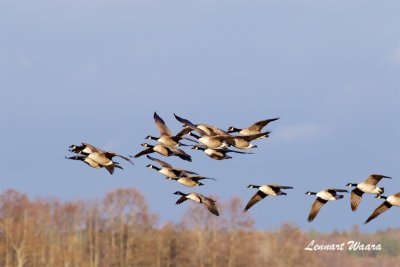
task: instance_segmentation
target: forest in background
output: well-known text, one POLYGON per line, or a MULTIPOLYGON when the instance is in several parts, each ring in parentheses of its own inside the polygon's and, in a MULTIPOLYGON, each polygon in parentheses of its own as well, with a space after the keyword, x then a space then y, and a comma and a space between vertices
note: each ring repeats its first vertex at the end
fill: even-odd
POLYGON ((351 231, 329 233, 305 232, 293 225, 283 224, 279 229, 272 231, 265 231, 254 228, 254 220, 250 214, 241 212, 243 204, 240 198, 234 197, 226 202, 218 203, 224 211, 220 217, 213 216, 203 205, 188 205, 184 215, 178 223, 168 222, 158 225, 158 216, 150 211, 142 194, 136 188, 121 188, 108 193, 102 199, 94 200, 61 202, 56 198, 30 199, 23 193, 10 189, 0 194, 0 266, 11 267, 139 267, 147 266, 162 267, 183 267, 187 266, 206 267, 226 266, 230 267, 261 266, 320 266, 361 266, 396 266, 400 261, 400 228, 381 231, 370 234, 361 233, 356 226, 351 231), (354 240, 364 243, 382 244, 383 249, 379 251, 310 251, 304 250, 313 238, 321 244, 336 244, 354 240))

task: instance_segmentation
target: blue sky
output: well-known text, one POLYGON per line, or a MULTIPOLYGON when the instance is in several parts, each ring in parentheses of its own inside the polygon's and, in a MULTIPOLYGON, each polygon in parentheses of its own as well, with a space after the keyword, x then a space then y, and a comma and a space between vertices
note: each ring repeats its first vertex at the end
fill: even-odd
MULTIPOLYGON (((400 34, 399 1, 374 2, 310 1, 261 2, 98 2, 83 2, 0 2, 0 190, 14 188, 35 197, 55 196, 65 200, 98 198, 118 187, 135 187, 143 192, 152 210, 160 214, 160 222, 179 219, 186 207, 175 207, 176 196, 171 194, 177 190, 188 192, 192 190, 167 180, 153 170, 144 167, 149 161, 144 157, 135 160, 136 167, 120 161, 126 169, 111 176, 104 170, 96 170, 82 164, 64 159, 69 145, 86 142, 127 155, 135 154, 142 149, 140 145, 148 134, 158 135, 152 116, 155 110, 175 133, 181 126, 173 117, 174 112, 196 123, 209 123, 224 128, 231 126, 245 127, 258 120, 275 117, 282 118, 268 126, 272 133, 269 139, 256 141, 255 155, 234 155, 232 160, 214 161, 197 151, 187 150, 193 157, 192 163, 173 158, 164 158, 168 162, 219 179, 195 190, 206 195, 218 195, 223 201, 238 195, 245 203, 255 192, 245 187, 249 184, 276 183, 296 187, 284 197, 268 198, 250 210, 259 229, 275 229, 285 222, 293 223, 305 230, 348 230, 364 221, 380 202, 367 194, 356 213, 351 212, 348 197, 335 203, 328 203, 313 223, 305 221, 314 198, 304 195, 307 190, 316 191, 330 187, 344 188, 347 182, 359 182, 372 173, 381 173, 395 178, 380 182, 388 194, 400 192, 400 34)), ((398 226, 399 209, 394 208, 369 224, 360 228, 364 231, 373 231, 398 226)))

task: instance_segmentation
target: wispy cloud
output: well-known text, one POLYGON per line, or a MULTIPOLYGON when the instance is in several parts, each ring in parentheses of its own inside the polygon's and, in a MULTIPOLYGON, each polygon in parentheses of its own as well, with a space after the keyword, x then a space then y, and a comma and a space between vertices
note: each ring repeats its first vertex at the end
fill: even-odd
POLYGON ((27 57, 20 57, 19 59, 18 57, 16 64, 21 68, 29 68, 33 66, 33 62, 32 62, 31 58, 27 57))
POLYGON ((279 136, 284 140, 291 141, 295 141, 299 140, 312 138, 320 136, 326 133, 326 129, 320 126, 315 123, 302 123, 304 124, 300 124, 283 127, 280 131, 280 132, 279 136))
POLYGON ((389 61, 397 65, 400 65, 400 47, 397 47, 395 50, 391 51, 391 52, 388 57, 389 61))

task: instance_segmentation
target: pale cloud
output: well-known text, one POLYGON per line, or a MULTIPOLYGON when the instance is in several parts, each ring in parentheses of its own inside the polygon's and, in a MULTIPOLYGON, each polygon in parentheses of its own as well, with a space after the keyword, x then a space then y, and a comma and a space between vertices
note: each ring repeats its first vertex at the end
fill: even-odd
POLYGON ((398 48, 391 52, 388 57, 389 61, 397 65, 400 65, 400 47, 398 47, 398 48))
POLYGON ((291 141, 295 141, 299 140, 312 138, 320 136, 326 133, 327 130, 322 127, 319 126, 315 123, 302 123, 304 124, 300 124, 283 127, 280 131, 279 135, 281 139, 291 141))
POLYGON ((18 57, 16 64, 21 68, 29 68, 33 66, 33 63, 31 59, 27 57, 20 57, 19 59, 18 57))

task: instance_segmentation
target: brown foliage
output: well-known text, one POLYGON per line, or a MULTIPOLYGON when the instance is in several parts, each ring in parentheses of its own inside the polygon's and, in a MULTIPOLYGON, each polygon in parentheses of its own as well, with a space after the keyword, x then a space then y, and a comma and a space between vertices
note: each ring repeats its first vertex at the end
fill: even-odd
POLYGON ((0 194, 0 266, 9 267, 59 267, 110 267, 146 266, 165 267, 190 266, 209 267, 226 266, 230 267, 253 266, 355 266, 394 266, 400 261, 400 229, 390 229, 372 234, 362 234, 356 226, 351 232, 322 234, 318 233, 305 233, 295 226, 286 224, 276 231, 268 232, 254 229, 254 219, 247 213, 242 213, 243 203, 239 198, 235 197, 226 202, 220 201, 215 197, 221 216, 217 217, 213 215, 202 205, 188 202, 186 211, 179 224, 166 223, 160 227, 156 227, 157 216, 149 211, 147 204, 142 194, 134 188, 125 188, 109 192, 102 200, 61 202, 55 198, 29 200, 27 196, 14 190, 9 190, 0 194), (314 239, 321 243, 341 243, 350 240, 358 240, 368 243, 382 243, 383 251, 361 251, 356 252, 342 251, 305 251, 304 248, 314 239))

